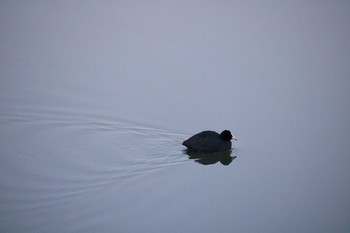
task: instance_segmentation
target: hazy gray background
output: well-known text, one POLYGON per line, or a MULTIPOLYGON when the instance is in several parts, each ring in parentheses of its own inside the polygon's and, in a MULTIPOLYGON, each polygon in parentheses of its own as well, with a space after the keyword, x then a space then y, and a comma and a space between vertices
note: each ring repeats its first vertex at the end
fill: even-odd
MULTIPOLYGON (((11 91, 18 93, 13 98, 41 105, 50 105, 52 101, 79 107, 106 109, 126 116, 167 125, 177 124, 182 129, 187 129, 190 118, 193 129, 202 127, 225 128, 230 121, 235 128, 242 124, 234 120, 243 117, 251 124, 258 115, 267 119, 276 118, 282 120, 292 114, 296 117, 315 117, 319 115, 335 116, 340 100, 345 99, 349 85, 349 3, 345 1, 320 2, 292 1, 277 2, 241 1, 153 1, 144 3, 137 1, 101 1, 80 2, 60 1, 44 2, 6 1, 1 3, 1 89, 2 96, 11 91)), ((340 131, 345 126, 338 126, 340 131)))
POLYGON ((348 232, 350 228, 350 148, 348 140, 350 130, 350 1, 193 1, 0 1, 0 153, 0 196, 1 200, 0 227, 4 232, 95 232, 301 232, 348 232), (198 165, 182 154, 181 141, 190 135, 206 129, 218 130, 230 129, 239 139, 234 153, 238 158, 225 169, 219 164, 208 167, 198 165), (77 195, 84 189, 84 196, 77 195))

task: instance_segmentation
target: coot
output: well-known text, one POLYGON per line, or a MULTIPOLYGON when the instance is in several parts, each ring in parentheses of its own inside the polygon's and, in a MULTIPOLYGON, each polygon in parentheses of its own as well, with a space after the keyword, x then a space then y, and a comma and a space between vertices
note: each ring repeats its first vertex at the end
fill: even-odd
POLYGON ((230 150, 232 146, 231 139, 237 140, 231 133, 229 130, 225 130, 220 133, 222 134, 220 134, 216 132, 207 130, 197 134, 191 137, 183 142, 182 145, 186 146, 188 149, 199 152, 204 152, 211 153, 225 151, 230 150))

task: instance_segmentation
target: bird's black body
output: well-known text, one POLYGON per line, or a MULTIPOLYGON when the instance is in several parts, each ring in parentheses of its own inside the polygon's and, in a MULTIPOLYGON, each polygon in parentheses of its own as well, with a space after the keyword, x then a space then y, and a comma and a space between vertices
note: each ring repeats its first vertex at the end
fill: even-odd
POLYGON ((231 140, 233 137, 230 131, 226 130, 225 130, 220 134, 216 132, 207 130, 197 134, 184 141, 182 144, 188 148, 188 149, 199 152, 213 153, 218 152, 227 151, 231 149, 232 145, 231 140))

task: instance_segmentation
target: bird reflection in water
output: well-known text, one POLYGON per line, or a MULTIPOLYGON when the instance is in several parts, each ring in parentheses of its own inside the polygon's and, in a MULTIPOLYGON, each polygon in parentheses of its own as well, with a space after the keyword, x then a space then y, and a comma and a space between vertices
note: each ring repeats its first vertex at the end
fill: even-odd
POLYGON ((211 165, 216 163, 219 162, 225 166, 230 164, 237 156, 231 156, 232 152, 232 150, 221 152, 213 153, 209 153, 197 152, 189 149, 185 149, 184 152, 186 154, 190 157, 188 158, 191 159, 196 160, 194 161, 203 165, 211 165))

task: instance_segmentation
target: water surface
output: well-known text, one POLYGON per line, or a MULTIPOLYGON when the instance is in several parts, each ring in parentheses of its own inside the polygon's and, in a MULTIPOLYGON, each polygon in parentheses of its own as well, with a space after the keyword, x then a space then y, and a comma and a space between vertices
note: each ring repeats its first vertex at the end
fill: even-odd
POLYGON ((146 4, 134 2, 48 3, 0 2, 0 51, 0 232, 7 232, 215 232, 348 232, 350 211, 350 145, 347 140, 350 133, 350 58, 349 3, 340 2, 312 4, 289 1, 283 3, 238 1, 230 3, 211 1, 183 1, 171 3, 152 1, 146 4), (214 158, 185 153, 182 141, 203 130, 219 131, 230 129, 238 138, 231 153, 214 158))

